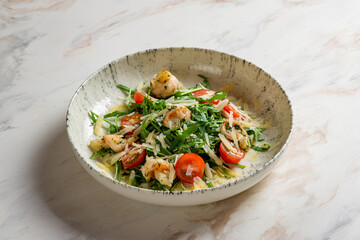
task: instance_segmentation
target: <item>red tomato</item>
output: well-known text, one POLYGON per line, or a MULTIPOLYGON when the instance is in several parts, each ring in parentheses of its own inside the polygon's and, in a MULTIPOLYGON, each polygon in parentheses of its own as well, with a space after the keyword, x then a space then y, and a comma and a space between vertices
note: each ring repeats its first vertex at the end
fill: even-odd
MULTIPOLYGON (((202 90, 198 90, 192 93, 193 96, 199 99, 201 99, 202 96, 207 95, 209 96, 209 98, 213 97, 215 95, 215 91, 210 90, 206 89, 200 89, 202 90)), ((210 103, 214 104, 218 104, 220 100, 218 99, 210 101, 210 103)), ((206 102, 202 102, 201 104, 208 103, 206 102)))
POLYGON ((135 102, 139 104, 142 103, 143 99, 144 101, 145 95, 146 94, 139 92, 137 92, 137 90, 134 94, 134 98, 135 102))
POLYGON ((197 177, 202 178, 205 167, 205 163, 203 159, 198 155, 194 153, 186 153, 178 160, 175 166, 175 168, 176 176, 183 182, 192 184, 194 181, 193 177, 197 177))
POLYGON ((122 158, 122 162, 124 166, 124 167, 129 168, 133 168, 137 166, 142 163, 145 158, 145 149, 143 149, 143 150, 140 154, 136 155, 130 155, 129 153, 125 155, 123 159, 122 158))
MULTIPOLYGON (((134 97, 135 102, 139 104, 141 104, 143 101, 146 95, 145 93, 139 92, 135 92, 134 97)), ((148 101, 151 102, 151 100, 148 101)))
MULTIPOLYGON (((142 120, 139 118, 143 115, 139 114, 134 114, 130 115, 125 115, 121 120, 122 128, 125 128, 125 126, 135 126, 139 124, 142 120)), ((134 131, 130 132, 126 133, 128 134, 132 134, 134 131)))
POLYGON ((245 154, 246 153, 242 150, 240 150, 240 152, 236 150, 236 152, 231 152, 233 151, 228 150, 223 142, 221 142, 219 149, 220 154, 224 161, 231 164, 235 164, 239 162, 240 160, 244 158, 245 154))
POLYGON ((236 106, 230 103, 231 104, 226 105, 223 109, 223 116, 227 117, 226 115, 230 114, 231 110, 233 113, 233 117, 236 118, 240 117, 240 114, 236 106), (225 112, 227 113, 224 113, 225 112))

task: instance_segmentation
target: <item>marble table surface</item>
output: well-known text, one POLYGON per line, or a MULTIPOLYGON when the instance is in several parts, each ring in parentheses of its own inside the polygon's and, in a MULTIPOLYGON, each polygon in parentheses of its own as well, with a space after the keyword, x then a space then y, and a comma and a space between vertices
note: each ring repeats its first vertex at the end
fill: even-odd
POLYGON ((360 239, 360 19, 359 14, 360 0, 273 0, 233 1, 189 0, 149 1, 141 0, 105 1, 73 0, 15 1, 5 0, 0 2, 0 138, 1 154, 0 183, 0 239, 264 239, 360 239), (239 56, 259 66, 276 78, 286 91, 292 101, 294 114, 294 131, 288 147, 273 172, 257 185, 242 193, 226 200, 206 205, 185 208, 152 206, 127 199, 104 188, 85 172, 75 158, 67 139, 65 128, 65 114, 70 99, 83 80, 97 69, 109 62, 122 56, 146 49, 171 46, 209 48, 239 56))

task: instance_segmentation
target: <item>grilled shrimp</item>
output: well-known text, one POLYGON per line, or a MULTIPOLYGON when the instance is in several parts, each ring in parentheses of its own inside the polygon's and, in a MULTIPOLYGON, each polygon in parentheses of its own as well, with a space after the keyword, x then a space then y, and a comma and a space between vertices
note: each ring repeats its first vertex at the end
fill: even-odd
POLYGON ((221 127, 220 131, 227 139, 240 142, 239 143, 239 146, 243 149, 247 151, 250 147, 250 141, 247 133, 240 122, 238 121, 234 121, 230 127, 229 120, 225 120, 221 127))
POLYGON ((97 139, 90 142, 90 147, 94 150, 95 150, 93 146, 96 144, 100 146, 101 147, 96 150, 98 151, 102 147, 106 148, 110 148, 116 152, 120 152, 121 151, 125 148, 126 144, 130 144, 136 141, 137 139, 136 137, 132 137, 128 138, 125 139, 118 135, 114 134, 110 134, 108 135, 104 135, 104 140, 97 139))
POLYGON ((251 118, 245 112, 241 110, 236 106, 232 103, 230 102, 223 108, 222 115, 226 118, 230 118, 230 114, 232 111, 232 116, 235 120, 236 119, 243 121, 249 121, 251 118))
POLYGON ((170 128, 170 129, 178 127, 182 121, 189 121, 191 116, 191 111, 187 108, 183 106, 178 106, 175 108, 170 110, 166 110, 165 112, 165 116, 163 121, 163 125, 166 127, 170 128))
POLYGON ((141 171, 143 175, 146 179, 148 181, 151 179, 157 179, 160 183, 169 187, 171 187, 174 180, 176 176, 175 171, 173 164, 170 163, 160 158, 146 157, 146 161, 144 165, 141 167, 141 171))
POLYGON ((151 91, 154 96, 158 98, 166 98, 172 95, 177 91, 179 84, 177 78, 168 71, 162 71, 156 75, 155 76, 150 82, 151 91))

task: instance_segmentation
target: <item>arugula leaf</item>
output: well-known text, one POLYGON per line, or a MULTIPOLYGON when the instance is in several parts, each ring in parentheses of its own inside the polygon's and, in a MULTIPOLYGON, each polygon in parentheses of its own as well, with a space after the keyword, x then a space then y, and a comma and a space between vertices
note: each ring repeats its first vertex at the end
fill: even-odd
POLYGON ((198 74, 199 77, 203 79, 203 85, 208 89, 212 90, 212 89, 208 81, 207 77, 204 76, 200 74, 198 74))
POLYGON ((122 90, 131 94, 132 95, 134 95, 135 91, 136 90, 131 89, 128 87, 124 85, 120 84, 119 84, 115 86, 119 87, 118 88, 122 90))
POLYGON ((216 92, 214 96, 208 99, 198 99, 198 101, 203 102, 205 101, 208 102, 219 99, 223 99, 227 97, 227 93, 221 92, 216 92))
POLYGON ((270 145, 266 143, 264 144, 260 147, 255 145, 251 145, 251 148, 255 150, 255 151, 262 152, 268 151, 270 149, 270 145))
POLYGON ((239 164, 234 164, 226 163, 228 165, 232 165, 243 169, 247 166, 239 164))
POLYGON ((90 110, 89 112, 89 116, 91 120, 91 125, 94 125, 95 124, 98 117, 98 115, 94 113, 94 112, 90 110))
POLYGON ((108 154, 114 154, 115 152, 110 148, 102 148, 98 151, 93 153, 91 157, 90 158, 92 159, 98 157, 102 157, 108 154))
POLYGON ((147 122, 148 117, 142 121, 141 130, 140 135, 142 139, 146 139, 147 137, 150 133, 147 129, 146 129, 149 124, 148 120, 147 122))
POLYGON ((171 193, 174 189, 176 185, 180 180, 181 179, 176 178, 173 182, 171 189, 170 187, 170 191, 171 193))
POLYGON ((204 175, 203 178, 204 182, 206 183, 209 188, 214 187, 213 183, 212 183, 211 179, 204 175))
POLYGON ((149 182, 148 183, 149 188, 155 190, 161 190, 168 191, 168 187, 167 189, 166 186, 162 185, 158 180, 154 179, 149 182))
POLYGON ((197 131, 198 129, 198 125, 194 125, 190 127, 188 127, 188 129, 184 131, 176 137, 172 144, 170 148, 170 151, 173 151, 175 148, 180 149, 181 149, 181 145, 185 139, 186 138, 197 131))
POLYGON ((230 179, 231 177, 231 176, 228 172, 223 166, 219 166, 220 168, 223 172, 226 178, 230 179))
POLYGON ((120 111, 121 110, 117 110, 115 111, 104 115, 104 118, 114 117, 118 117, 128 114, 128 112, 120 111))

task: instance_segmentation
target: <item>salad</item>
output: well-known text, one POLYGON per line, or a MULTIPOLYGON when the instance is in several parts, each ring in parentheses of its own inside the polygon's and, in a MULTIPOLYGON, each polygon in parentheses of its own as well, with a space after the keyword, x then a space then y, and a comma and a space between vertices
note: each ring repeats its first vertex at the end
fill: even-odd
POLYGON ((127 98, 123 98, 119 104, 111 108, 107 114, 99 115, 90 110, 89 114, 96 138, 90 142, 89 146, 93 153, 92 158, 97 160, 97 165, 113 178, 119 181, 138 187, 156 190, 173 191, 193 190, 218 186, 242 176, 253 167, 250 161, 244 158, 250 151, 259 152, 267 151, 270 147, 261 136, 264 129, 261 125, 261 121, 254 120, 243 108, 231 102, 225 91, 213 91, 206 77, 198 75, 204 81, 191 88, 184 88, 177 78, 168 71, 160 71, 148 84, 140 83, 135 90, 120 84, 116 86, 127 94, 127 98))

